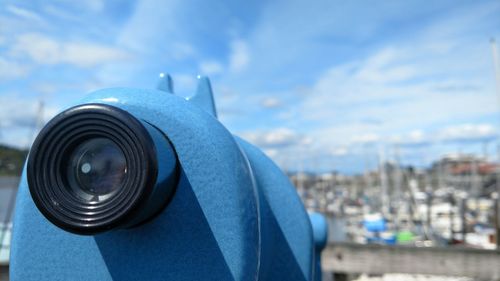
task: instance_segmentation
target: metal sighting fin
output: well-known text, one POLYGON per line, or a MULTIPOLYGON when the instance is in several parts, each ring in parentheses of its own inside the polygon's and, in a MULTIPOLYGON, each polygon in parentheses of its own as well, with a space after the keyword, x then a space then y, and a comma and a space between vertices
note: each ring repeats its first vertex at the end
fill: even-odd
POLYGON ((157 89, 158 90, 170 93, 174 93, 173 81, 170 75, 166 73, 160 73, 159 75, 159 79, 156 87, 157 89))
MULTIPOLYGON (((198 83, 196 91, 194 95, 185 99, 201 108, 216 118, 217 118, 217 114, 214 99, 210 81, 208 77, 202 76, 197 76, 198 83)), ((173 81, 170 75, 166 73, 160 73, 156 88, 158 90, 174 94, 174 90, 173 81)))
POLYGON ((187 99, 190 102, 196 105, 215 117, 217 119, 217 114, 214 99, 210 81, 208 77, 202 76, 197 76, 198 84, 197 89, 195 94, 187 99))

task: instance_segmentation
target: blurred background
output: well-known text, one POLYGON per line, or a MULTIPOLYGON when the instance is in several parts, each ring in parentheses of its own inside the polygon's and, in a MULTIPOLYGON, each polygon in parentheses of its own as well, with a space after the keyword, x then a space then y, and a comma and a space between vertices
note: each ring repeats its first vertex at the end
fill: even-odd
MULTIPOLYGON (((208 75, 212 82, 220 121, 233 132, 263 149, 290 177, 308 210, 325 213, 330 223, 330 242, 425 247, 462 247, 494 250, 499 246, 498 197, 500 186, 500 144, 498 139, 500 120, 500 72, 495 38, 500 39, 500 1, 494 1, 293 1, 103 1, 59 1, 1 1, 0 9, 0 264, 8 264, 12 209, 23 163, 33 139, 44 124, 67 104, 94 90, 117 86, 153 88, 159 72, 169 72, 173 77, 176 94, 187 97, 194 93, 197 74, 208 75)), ((356 275, 349 278, 363 280, 415 280, 409 275, 392 275, 388 272, 379 276, 356 275)), ((438 276, 435 280, 456 280, 438 276)))

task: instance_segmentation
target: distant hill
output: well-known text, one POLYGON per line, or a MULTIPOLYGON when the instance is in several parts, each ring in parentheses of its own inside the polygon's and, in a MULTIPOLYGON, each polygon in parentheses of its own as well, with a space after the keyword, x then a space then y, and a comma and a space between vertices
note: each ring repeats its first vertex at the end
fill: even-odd
POLYGON ((21 173, 23 168, 24 162, 28 153, 28 150, 23 150, 7 146, 0 144, 0 176, 19 176, 21 173))

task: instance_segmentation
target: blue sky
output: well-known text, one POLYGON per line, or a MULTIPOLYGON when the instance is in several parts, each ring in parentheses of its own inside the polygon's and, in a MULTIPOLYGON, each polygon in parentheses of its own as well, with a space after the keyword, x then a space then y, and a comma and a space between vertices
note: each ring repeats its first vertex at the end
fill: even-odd
POLYGON ((375 2, 355 1, 138 1, 128 2, 92 0, 85 1, 2 1, 0 8, 0 142, 26 147, 31 141, 38 101, 44 100, 46 120, 71 101, 80 98, 90 91, 106 87, 122 86, 154 88, 158 72, 168 72, 174 77, 176 93, 187 97, 194 91, 196 74, 205 74, 211 78, 221 122, 232 131, 260 147, 284 169, 335 170, 352 173, 376 166, 378 154, 390 161, 397 150, 403 163, 423 166, 445 153, 457 152, 480 153, 485 149, 492 156, 496 152, 499 114, 490 38, 500 39, 500 1, 379 1, 375 2))

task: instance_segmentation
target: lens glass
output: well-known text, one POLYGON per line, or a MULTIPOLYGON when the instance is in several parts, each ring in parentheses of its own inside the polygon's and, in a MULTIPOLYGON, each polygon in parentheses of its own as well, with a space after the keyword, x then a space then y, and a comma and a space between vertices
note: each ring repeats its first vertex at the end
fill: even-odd
POLYGON ((101 201, 106 199, 118 191, 123 184, 127 174, 127 162, 124 154, 118 145, 111 140, 106 138, 94 138, 83 142, 76 147, 70 154, 67 164, 67 180, 72 191, 79 198, 89 201, 101 201))

